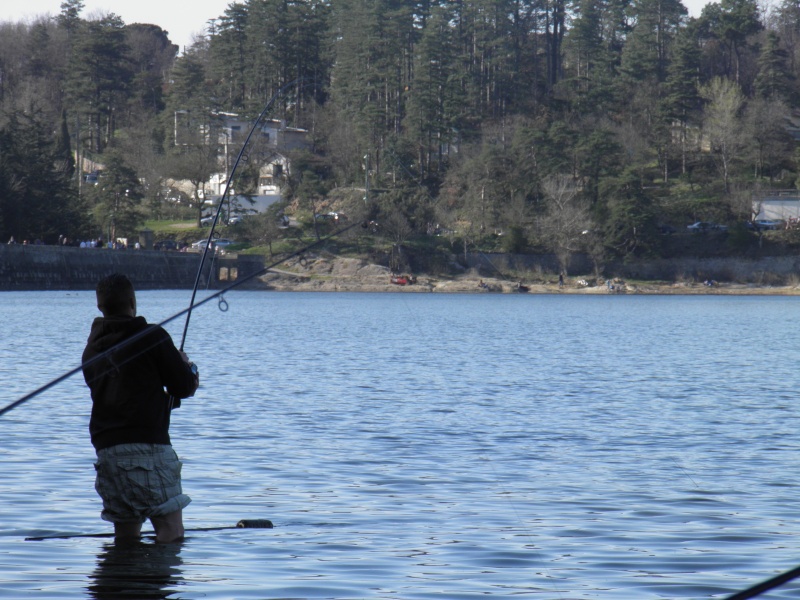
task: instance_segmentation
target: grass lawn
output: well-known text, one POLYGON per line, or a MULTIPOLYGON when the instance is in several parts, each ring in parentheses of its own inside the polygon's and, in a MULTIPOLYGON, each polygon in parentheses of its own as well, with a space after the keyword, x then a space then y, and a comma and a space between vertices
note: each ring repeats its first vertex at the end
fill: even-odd
POLYGON ((146 227, 152 230, 157 234, 162 234, 177 231, 183 232, 188 229, 196 229, 196 222, 195 218, 190 220, 153 220, 145 221, 145 227, 146 227))

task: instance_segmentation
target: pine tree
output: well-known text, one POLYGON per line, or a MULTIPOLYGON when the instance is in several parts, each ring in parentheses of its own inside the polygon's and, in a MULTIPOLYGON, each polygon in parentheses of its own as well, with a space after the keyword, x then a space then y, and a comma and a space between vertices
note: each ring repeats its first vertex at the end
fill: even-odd
POLYGON ((711 39, 722 45, 725 50, 724 63, 715 69, 716 74, 731 76, 737 84, 741 85, 741 75, 743 54, 748 45, 750 37, 763 28, 759 15, 759 10, 756 0, 722 0, 718 3, 711 3, 705 6, 700 17, 700 23, 702 32, 711 39))
POLYGON ((92 213, 97 225, 109 242, 115 243, 118 237, 128 237, 133 235, 142 218, 138 208, 143 196, 140 182, 136 172, 126 163, 118 152, 112 150, 105 156, 106 164, 103 173, 103 177, 97 186, 92 186, 87 196, 92 204, 92 213))
POLYGON ((7 238, 13 236, 20 241, 28 239, 32 242, 37 239, 54 244, 60 234, 75 236, 84 230, 85 212, 82 208, 63 156, 64 148, 57 146, 50 132, 50 125, 40 110, 25 114, 12 114, 5 127, 0 128, 0 235, 7 238))
POLYGON ((84 7, 84 2, 81 0, 66 0, 60 4, 61 12, 58 18, 59 25, 63 27, 71 34, 78 30, 81 25, 81 20, 80 15, 84 7))
POLYGON ((246 73, 248 69, 249 57, 249 42, 247 34, 248 9, 245 4, 233 2, 226 9, 223 16, 218 19, 216 35, 210 39, 211 58, 211 74, 215 81, 218 92, 218 96, 226 108, 231 111, 240 111, 245 107, 246 87, 246 73))
MULTIPOLYGON (((688 170, 689 136, 690 127, 694 124, 701 102, 698 88, 700 65, 700 50, 697 43, 695 26, 689 26, 681 31, 676 40, 673 53, 673 59, 668 68, 665 91, 660 108, 664 128, 669 132, 670 142, 679 146, 681 173, 686 174, 688 170), (677 128, 677 140, 673 134, 677 128)), ((665 165, 665 182, 668 178, 668 165, 665 165)))
POLYGON ((456 83, 451 75, 455 69, 455 52, 453 32, 449 25, 452 19, 452 12, 445 7, 437 7, 427 20, 419 42, 415 47, 414 68, 414 77, 408 93, 407 113, 404 121, 406 136, 412 139, 418 153, 419 178, 423 180, 435 161, 437 169, 442 170, 447 146, 454 139, 454 130, 457 126, 456 116, 461 113, 460 100, 456 83))
POLYGON ((86 125, 82 130, 87 131, 89 138, 87 146, 93 151, 102 151, 112 138, 115 130, 117 113, 125 104, 124 93, 130 84, 131 72, 126 58, 127 50, 123 22, 117 15, 110 14, 97 21, 89 21, 75 42, 70 61, 67 89, 72 112, 79 114, 86 125))
POLYGON ((330 36, 330 7, 328 1, 316 0, 299 1, 281 0, 249 0, 248 7, 247 35, 249 42, 249 54, 247 78, 248 86, 247 102, 251 113, 259 113, 265 103, 280 90, 292 82, 296 82, 295 86, 284 94, 284 101, 276 106, 276 113, 280 116, 290 117, 283 112, 288 105, 294 109, 293 121, 300 125, 303 120, 303 112, 308 100, 313 98, 320 102, 324 102, 332 62, 330 36))
POLYGON ((649 81, 654 84, 664 81, 667 73, 669 47, 687 11, 679 0, 635 0, 631 7, 636 22, 628 37, 622 56, 621 73, 634 82, 649 81))
POLYGON ((791 93, 793 76, 788 68, 786 51, 781 47, 778 35, 770 31, 767 36, 758 61, 758 73, 754 82, 754 90, 756 94, 765 99, 788 100, 791 93))
POLYGON ((570 89, 575 108, 581 113, 585 112, 603 114, 616 110, 618 103, 614 82, 620 61, 621 33, 616 27, 610 26, 614 21, 613 10, 619 8, 618 4, 608 3, 603 0, 580 0, 573 24, 565 41, 567 60, 567 67, 565 73, 566 82, 570 89))

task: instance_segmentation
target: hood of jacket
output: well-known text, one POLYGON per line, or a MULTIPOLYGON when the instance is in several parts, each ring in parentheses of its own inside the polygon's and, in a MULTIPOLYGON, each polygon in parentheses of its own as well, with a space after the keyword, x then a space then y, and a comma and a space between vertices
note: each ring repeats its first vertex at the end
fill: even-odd
POLYGON ((93 321, 87 345, 93 352, 98 354, 104 352, 147 327, 147 321, 142 317, 113 316, 109 317, 98 317, 93 321))

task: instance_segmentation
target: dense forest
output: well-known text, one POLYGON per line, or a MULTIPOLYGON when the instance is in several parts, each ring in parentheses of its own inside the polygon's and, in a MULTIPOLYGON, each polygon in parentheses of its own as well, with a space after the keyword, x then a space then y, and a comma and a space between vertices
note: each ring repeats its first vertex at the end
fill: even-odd
MULTIPOLYGON (((732 232, 754 218, 752 198, 762 188, 796 188, 800 166, 794 138, 793 111, 800 98, 800 5, 790 0, 766 10, 753 0, 725 0, 707 5, 699 18, 690 18, 679 0, 253 0, 231 3, 181 55, 164 30, 150 24, 126 24, 114 13, 85 20, 81 0, 66 0, 58 17, 23 23, 0 23, 0 234, 54 242, 61 235, 132 232, 146 219, 163 218, 173 210, 165 180, 201 181, 219 168, 214 127, 220 113, 254 119, 271 99, 278 98, 269 116, 309 131, 311 150, 294 153, 283 193, 298 207, 320 207, 343 190, 370 187, 375 219, 396 245, 416 236, 444 233, 465 246, 493 240, 497 248, 513 252, 553 252, 567 261, 570 254, 584 251, 598 260, 660 254, 664 232, 701 220, 727 224, 732 232), (86 186, 75 158, 105 165, 103 186, 86 186)), ((199 197, 188 197, 185 203, 198 207, 199 197)))

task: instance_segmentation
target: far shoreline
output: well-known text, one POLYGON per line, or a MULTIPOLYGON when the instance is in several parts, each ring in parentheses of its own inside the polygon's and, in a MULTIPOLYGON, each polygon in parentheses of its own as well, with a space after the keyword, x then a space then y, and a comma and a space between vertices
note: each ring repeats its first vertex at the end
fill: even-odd
POLYGON ((418 274, 414 277, 392 274, 388 268, 368 263, 358 259, 335 258, 285 264, 280 269, 271 269, 264 275, 258 277, 258 288, 270 291, 301 292, 418 293, 499 294, 564 295, 761 295, 786 296, 800 295, 800 285, 764 285, 718 281, 699 282, 689 281, 678 282, 610 279, 596 279, 584 276, 566 277, 560 286, 557 277, 550 279, 541 277, 526 279, 523 273, 518 280, 502 276, 484 276, 473 269, 458 275, 438 275, 418 274), (404 278, 413 282, 401 283, 404 278))

